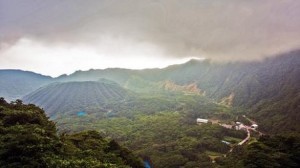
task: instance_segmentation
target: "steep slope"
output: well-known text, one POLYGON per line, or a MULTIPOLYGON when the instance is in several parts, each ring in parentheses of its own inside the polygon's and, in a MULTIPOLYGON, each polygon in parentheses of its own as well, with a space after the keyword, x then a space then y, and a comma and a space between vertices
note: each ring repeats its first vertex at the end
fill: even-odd
POLYGON ((58 113, 71 114, 76 114, 76 112, 85 111, 96 109, 101 111, 103 105, 113 102, 122 101, 132 96, 132 93, 126 90, 117 84, 113 82, 108 82, 101 80, 103 81, 96 82, 92 81, 80 82, 55 83, 41 88, 25 96, 22 100, 27 103, 32 103, 36 104, 45 109, 49 116, 53 116, 58 113))
POLYGON ((52 78, 48 76, 45 76, 31 72, 18 70, 0 70, 0 96, 5 98, 10 101, 21 97, 33 91, 46 84, 52 80, 52 78))
POLYGON ((289 52, 262 61, 252 62, 230 63, 225 64, 206 62, 198 62, 194 60, 182 65, 173 66, 166 69, 166 71, 173 69, 167 76, 167 78, 175 83, 183 85, 189 84, 195 82, 201 90, 204 90, 207 96, 221 102, 225 100, 231 105, 235 107, 242 107, 249 115, 257 120, 260 125, 260 129, 267 132, 277 133, 289 131, 300 131, 300 112, 300 50, 289 52))
MULTIPOLYGON (((136 70, 120 69, 116 68, 100 70, 78 71, 70 75, 64 75, 54 79, 47 80, 47 82, 91 81, 96 81, 101 78, 105 78, 116 82, 122 86, 135 91, 145 93, 145 92, 152 93, 156 90, 164 90, 174 91, 190 89, 199 90, 208 97, 222 103, 236 107, 241 107, 259 122, 262 126, 262 130, 274 132, 289 130, 300 130, 299 122, 295 122, 295 118, 299 118, 300 90, 300 50, 296 50, 291 52, 281 54, 276 57, 272 57, 263 61, 247 62, 223 63, 215 63, 208 60, 202 61, 196 60, 192 60, 184 64, 177 65, 173 65, 163 69, 154 69, 136 70), (180 86, 189 86, 184 88, 180 86)), ((9 95, 5 97, 17 97, 25 93, 25 90, 32 90, 35 88, 27 86, 37 86, 41 83, 36 84, 31 78, 24 79, 22 74, 13 76, 12 78, 26 83, 25 84, 18 82, 11 82, 10 78, 2 77, 0 87, 3 95, 9 95), (3 92, 10 92, 8 94, 3 92)), ((58 102, 56 98, 50 101, 58 102)), ((67 90, 61 90, 66 94, 67 90)), ((89 103, 83 103, 85 106, 89 103)), ((57 109, 51 109, 52 111, 57 109)))
MULTIPOLYGON (((205 95, 221 103, 244 109, 243 113, 247 113, 260 123, 260 129, 266 132, 279 133, 289 131, 300 131, 300 112, 300 50, 296 50, 291 52, 281 54, 271 58, 266 59, 262 61, 250 62, 222 63, 216 63, 208 61, 202 61, 192 60, 184 64, 171 66, 161 70, 140 71, 139 73, 144 75, 138 76, 143 79, 143 83, 147 83, 147 81, 154 82, 168 80, 175 84, 183 86, 196 83, 199 89, 205 93, 205 95)), ((137 84, 133 82, 131 84, 137 84)))
POLYGON ((171 92, 176 93, 193 94, 200 95, 202 94, 201 90, 197 87, 196 83, 193 83, 185 85, 180 85, 176 84, 173 82, 168 80, 156 82, 142 79, 141 77, 133 76, 131 77, 130 77, 124 85, 124 87, 139 93, 169 93, 171 92))

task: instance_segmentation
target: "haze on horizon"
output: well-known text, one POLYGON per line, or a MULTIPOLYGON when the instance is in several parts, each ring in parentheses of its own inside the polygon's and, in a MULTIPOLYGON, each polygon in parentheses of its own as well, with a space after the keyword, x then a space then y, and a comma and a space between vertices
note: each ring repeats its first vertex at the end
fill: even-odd
POLYGON ((182 63, 191 57, 212 59, 217 61, 256 60, 300 48, 300 0, 215 0, 211 1, 205 0, 147 0, 69 0, 29 0, 25 1, 11 0, 0 0, 0 69, 18 69, 29 70, 48 75, 57 76, 66 73, 71 73, 77 70, 83 70, 113 67, 140 69, 147 68, 164 67, 171 64, 182 63))

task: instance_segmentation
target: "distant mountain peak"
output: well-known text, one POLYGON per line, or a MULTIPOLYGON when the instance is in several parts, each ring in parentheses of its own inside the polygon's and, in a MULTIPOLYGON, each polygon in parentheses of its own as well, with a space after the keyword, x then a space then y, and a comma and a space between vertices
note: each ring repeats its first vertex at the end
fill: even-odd
POLYGON ((63 82, 50 84, 35 91, 23 97, 22 100, 26 103, 32 103, 36 104, 45 109, 49 116, 54 116, 60 113, 64 114, 66 113, 75 114, 75 112, 93 108, 101 109, 106 103, 120 101, 130 97, 132 97, 132 93, 114 82, 104 79, 99 80, 101 81, 79 81, 63 82))
POLYGON ((192 57, 194 58, 190 58, 189 60, 184 63, 182 63, 182 65, 191 64, 199 64, 209 61, 209 60, 204 58, 200 58, 192 57))

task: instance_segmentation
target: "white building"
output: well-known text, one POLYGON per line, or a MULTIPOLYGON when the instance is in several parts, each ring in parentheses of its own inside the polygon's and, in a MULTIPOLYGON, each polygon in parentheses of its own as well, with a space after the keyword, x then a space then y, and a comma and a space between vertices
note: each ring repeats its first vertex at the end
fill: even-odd
POLYGON ((251 127, 253 129, 257 129, 258 127, 258 125, 256 124, 252 124, 251 127))
POLYGON ((197 123, 208 123, 208 120, 206 119, 197 118, 197 123))

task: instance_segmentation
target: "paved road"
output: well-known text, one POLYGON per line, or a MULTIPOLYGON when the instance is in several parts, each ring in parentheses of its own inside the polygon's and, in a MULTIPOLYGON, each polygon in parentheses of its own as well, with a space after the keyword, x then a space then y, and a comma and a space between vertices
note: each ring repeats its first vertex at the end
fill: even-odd
POLYGON ((238 143, 238 145, 242 145, 250 139, 251 135, 248 127, 247 129, 247 137, 245 139, 238 143))

